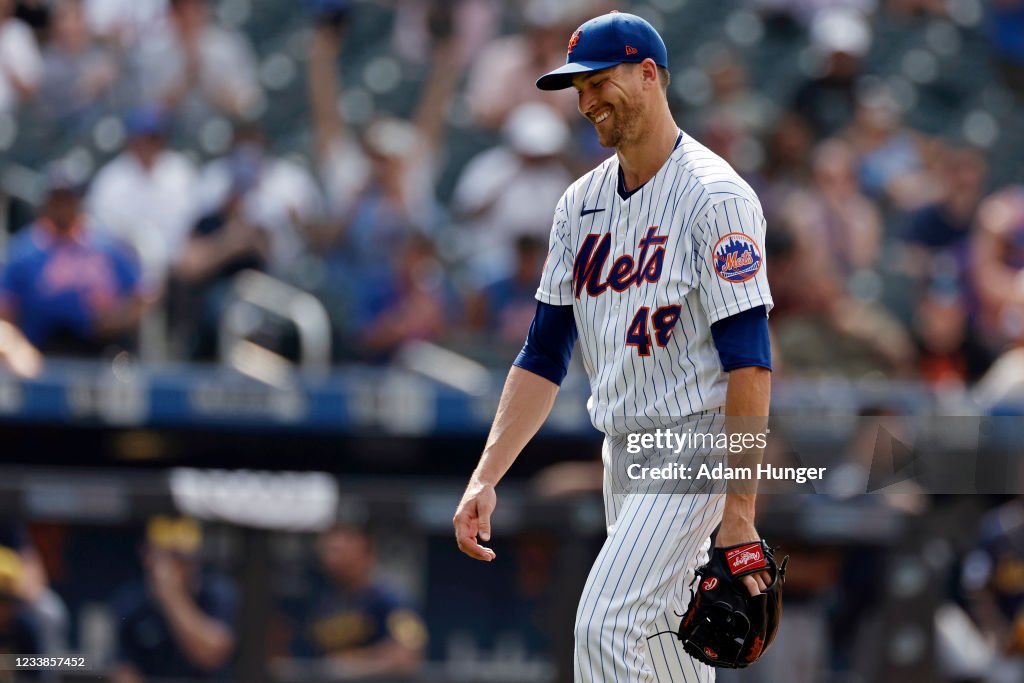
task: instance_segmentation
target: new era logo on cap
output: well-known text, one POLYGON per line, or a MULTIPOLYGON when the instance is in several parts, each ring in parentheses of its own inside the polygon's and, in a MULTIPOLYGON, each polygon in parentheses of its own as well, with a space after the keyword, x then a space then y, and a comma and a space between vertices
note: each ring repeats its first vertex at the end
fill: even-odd
POLYGON ((573 78, 579 74, 611 67, 621 63, 638 63, 650 58, 659 66, 668 68, 667 50, 661 37, 647 21, 633 14, 618 12, 612 12, 587 21, 573 33, 568 43, 566 64, 542 76, 537 82, 537 87, 543 90, 557 90, 571 87, 573 78))

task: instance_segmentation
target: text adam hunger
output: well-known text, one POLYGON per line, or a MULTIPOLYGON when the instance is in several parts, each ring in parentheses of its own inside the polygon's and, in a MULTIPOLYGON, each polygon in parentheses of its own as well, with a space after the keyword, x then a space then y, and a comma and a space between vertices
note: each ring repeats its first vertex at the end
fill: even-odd
POLYGON ((730 467, 721 463, 713 465, 702 464, 698 467, 689 467, 676 462, 658 467, 646 467, 635 463, 628 466, 626 475, 633 480, 670 480, 693 479, 716 480, 784 480, 802 483, 813 480, 822 480, 826 467, 779 467, 769 464, 760 464, 756 468, 746 467, 730 467))

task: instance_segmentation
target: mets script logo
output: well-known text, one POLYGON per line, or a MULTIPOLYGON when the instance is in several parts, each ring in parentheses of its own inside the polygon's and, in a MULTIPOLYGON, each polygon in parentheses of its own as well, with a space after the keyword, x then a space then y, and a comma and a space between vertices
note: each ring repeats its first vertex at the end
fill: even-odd
POLYGON ((599 296, 609 288, 621 293, 631 286, 639 287, 646 282, 655 283, 661 278, 668 235, 658 235, 659 226, 649 226, 645 235, 638 243, 639 252, 635 257, 626 253, 615 260, 605 276, 605 269, 610 258, 612 245, 611 233, 588 235, 584 240, 575 259, 573 275, 575 298, 579 299, 584 290, 591 297, 599 296))
POLYGON ((713 250, 713 260, 715 271, 720 278, 732 283, 744 282, 754 277, 760 269, 762 258, 754 241, 746 234, 733 232, 725 235, 717 242, 713 250))
POLYGON ((718 584, 718 578, 712 577, 702 583, 702 589, 706 591, 713 590, 718 584))
POLYGON ((577 45, 580 38, 581 32, 578 28, 572 35, 569 41, 567 50, 568 54, 571 54, 573 50, 577 45))

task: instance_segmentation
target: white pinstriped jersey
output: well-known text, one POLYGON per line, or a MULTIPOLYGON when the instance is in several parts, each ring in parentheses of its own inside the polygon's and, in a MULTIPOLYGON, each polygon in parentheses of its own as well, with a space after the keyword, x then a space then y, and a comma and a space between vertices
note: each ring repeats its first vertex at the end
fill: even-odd
POLYGON ((709 327, 721 319, 758 306, 773 307, 764 264, 765 219, 755 193, 726 162, 684 132, 679 141, 668 160, 652 179, 624 200, 618 193, 619 164, 615 155, 574 183, 563 195, 555 211, 548 255, 536 299, 551 305, 573 305, 581 356, 593 390, 588 406, 593 426, 611 436, 675 425, 684 417, 724 406, 727 383, 709 327))

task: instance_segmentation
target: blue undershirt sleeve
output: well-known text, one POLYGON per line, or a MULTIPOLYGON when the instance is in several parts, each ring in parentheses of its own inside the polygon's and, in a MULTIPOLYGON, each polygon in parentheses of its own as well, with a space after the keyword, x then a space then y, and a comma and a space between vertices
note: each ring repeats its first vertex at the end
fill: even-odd
POLYGON ((720 320, 711 326, 712 335, 724 371, 729 372, 736 369, 755 366, 771 369, 771 350, 765 306, 761 305, 720 320))
POLYGON ((561 306, 538 302, 536 312, 523 348, 513 364, 523 369, 545 378, 557 385, 561 384, 567 372, 570 359, 578 334, 571 305, 561 306))

